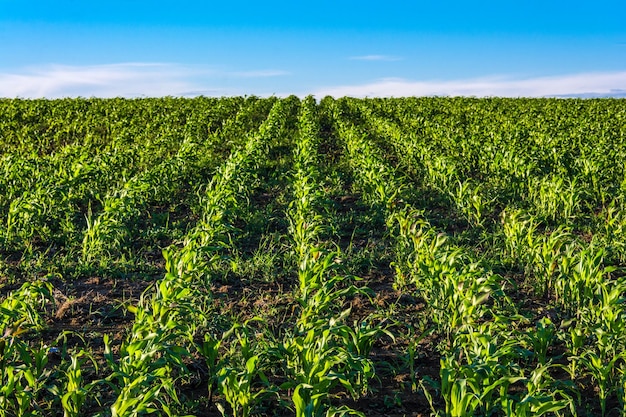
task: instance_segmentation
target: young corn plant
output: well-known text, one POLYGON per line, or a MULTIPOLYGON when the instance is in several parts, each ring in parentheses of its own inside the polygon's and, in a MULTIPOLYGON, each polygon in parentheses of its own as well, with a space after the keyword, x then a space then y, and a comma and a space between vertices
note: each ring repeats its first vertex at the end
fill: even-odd
POLYGON ((538 216, 550 222, 557 223, 562 221, 569 222, 573 220, 574 214, 579 211, 583 196, 575 178, 572 179, 560 176, 553 175, 535 180, 529 183, 528 197, 534 206, 538 216))
POLYGON ((219 410, 224 416, 247 417, 254 411, 254 407, 262 400, 275 392, 268 379, 262 369, 261 364, 263 353, 261 348, 256 344, 247 330, 248 322, 242 325, 236 324, 223 336, 222 340, 226 340, 233 334, 236 340, 231 344, 229 358, 220 368, 216 375, 218 389, 230 407, 230 413, 221 403, 217 404, 219 410))
POLYGON ((588 375, 597 383, 598 391, 598 397, 601 409, 601 414, 603 417, 607 415, 607 401, 609 396, 618 390, 618 367, 623 364, 626 357, 626 353, 623 351, 607 360, 598 355, 591 350, 587 350, 577 359, 588 375))
POLYGON ((507 210, 502 211, 502 219, 503 231, 505 239, 505 256, 513 265, 519 268, 525 268, 534 261, 533 251, 528 249, 536 246, 536 232, 538 225, 536 219, 520 210, 507 210))
POLYGON ((218 338, 208 333, 203 336, 202 342, 196 344, 196 351, 205 361, 208 372, 207 378, 208 382, 208 393, 209 401, 212 401, 214 389, 217 385, 217 377, 222 365, 222 360, 219 350, 222 344, 222 338, 218 338))
POLYGON ((536 323, 536 327, 527 333, 526 336, 528 339, 530 347, 539 364, 544 366, 548 361, 548 351, 550 347, 556 340, 556 327, 548 317, 544 317, 536 323))
POLYGON ((626 415, 626 366, 622 365, 618 371, 619 379, 617 389, 617 395, 619 403, 621 407, 620 411, 622 415, 626 415))
MULTIPOLYGON (((405 290, 410 284, 414 284, 413 266, 413 260, 415 252, 420 250, 425 245, 427 241, 424 237, 424 232, 430 230, 430 225, 427 220, 423 218, 423 212, 408 207, 394 212, 388 217, 387 227, 393 230, 395 222, 397 223, 396 244, 395 248, 396 254, 396 261, 392 262, 396 274, 394 282, 394 287, 398 290, 405 290)), ((435 245, 439 246, 443 244, 444 240, 442 235, 442 239, 435 241, 435 245)))
POLYGON ((111 406, 112 416, 137 416, 169 407, 167 398, 175 403, 179 402, 175 387, 175 371, 185 374, 187 370, 184 359, 190 355, 186 346, 193 338, 195 322, 200 324, 202 312, 199 305, 193 302, 193 291, 185 281, 177 280, 169 274, 157 285, 157 292, 150 297, 144 295, 137 306, 130 308, 135 315, 135 323, 127 339, 120 348, 119 359, 114 358, 107 337, 105 337, 105 358, 113 372, 107 379, 117 390, 117 398, 111 406), (159 397, 162 392, 168 395, 164 398, 159 397))
POLYGON ((286 360, 288 367, 295 378, 292 397, 297 417, 320 417, 326 415, 332 415, 336 410, 328 404, 333 389, 339 386, 346 390, 355 398, 359 398, 367 388, 367 381, 374 376, 374 369, 370 360, 365 357, 349 351, 339 343, 336 334, 345 331, 345 325, 341 325, 338 321, 331 319, 327 325, 318 325, 305 332, 301 332, 289 338, 280 349, 281 353, 286 360))
MULTIPOLYGON (((478 322, 488 310, 484 308, 486 303, 493 295, 503 295, 501 280, 500 276, 482 268, 478 263, 469 262, 465 254, 458 248, 453 248, 448 244, 446 236, 435 232, 427 223, 423 221, 403 233, 408 234, 413 244, 406 264, 411 277, 411 281, 416 287, 421 296, 425 299, 433 313, 432 317, 439 329, 449 336, 457 329, 478 322)), ((405 228, 401 222, 401 231, 405 228)))
POLYGON ((63 409, 64 417, 77 417, 83 414, 83 407, 91 391, 102 382, 98 380, 90 383, 85 383, 83 373, 83 368, 87 363, 91 363, 97 374, 98 367, 96 361, 92 358, 88 352, 83 350, 70 356, 70 363, 64 371, 64 383, 59 393, 61 398, 61 404, 63 409))
POLYGON ((534 277, 533 284, 536 294, 541 295, 544 299, 548 300, 556 297, 555 291, 555 285, 559 278, 564 272, 563 267, 567 265, 567 260, 571 258, 574 248, 571 234, 567 229, 559 227, 548 235, 543 235, 533 241, 534 245, 529 248, 533 255, 532 272, 534 277))
MULTIPOLYGON (((452 352, 442 358, 440 362, 440 383, 427 379, 431 386, 437 388, 445 403, 445 416, 453 417, 472 416, 477 414, 488 415, 495 413, 499 408, 502 396, 508 392, 510 386, 523 380, 523 376, 512 360, 515 356, 515 341, 511 340, 501 342, 494 337, 485 325, 478 329, 467 328, 467 333, 461 333, 452 352)), ((427 388, 425 392, 429 395, 427 388)))
POLYGON ((50 284, 42 282, 27 283, 18 290, 8 295, 0 304, 0 416, 31 415, 41 415, 38 404, 52 377, 52 370, 47 367, 48 359, 48 350, 45 346, 38 347, 31 347, 24 338, 25 333, 35 330, 42 330, 45 326, 45 321, 41 314, 48 302, 52 301, 52 288, 50 284))
POLYGON ((598 244, 606 248, 608 255, 614 258, 622 264, 626 261, 626 239, 623 238, 626 236, 626 217, 624 208, 624 204, 622 200, 613 200, 605 207, 603 211, 598 214, 597 219, 601 232, 593 237, 599 240, 598 244))
MULTIPOLYGON (((547 371, 554 365, 548 364, 539 366, 528 374, 517 363, 523 350, 515 339, 505 338, 499 326, 488 323, 475 327, 468 327, 459 334, 452 351, 441 359, 440 384, 428 379, 424 380, 440 392, 445 402, 445 416, 501 415, 518 416, 542 415, 559 411, 567 407, 573 408, 573 401, 567 392, 557 386, 547 371)), ((422 384, 432 407, 432 399, 427 387, 422 384)))
POLYGON ((46 367, 48 360, 47 355, 49 350, 45 347, 32 348, 20 340, 12 340, 8 344, 4 341, 0 341, 0 381, 2 385, 0 389, 0 416, 42 415, 39 403, 43 398, 53 377, 52 370, 46 367))
POLYGON ((520 211, 509 212, 505 211, 502 216, 503 220, 503 230, 506 241, 506 256, 519 267, 523 267, 528 280, 534 289, 535 293, 547 300, 558 298, 556 286, 569 275, 569 265, 574 253, 577 249, 576 243, 571 232, 567 227, 561 226, 545 234, 538 233, 538 222, 535 218, 520 211))
POLYGON ((547 372, 555 365, 549 364, 539 366, 531 371, 529 376, 524 379, 525 392, 520 395, 514 396, 508 396, 502 400, 502 409, 507 416, 523 417, 540 416, 548 414, 561 414, 562 410, 568 409, 572 415, 576 415, 575 411, 573 398, 568 391, 568 387, 560 387, 547 372))
POLYGON ((563 257, 561 269, 570 273, 561 273, 556 281, 554 285, 555 289, 556 302, 570 314, 578 319, 582 318, 582 314, 588 306, 593 309, 593 305, 600 297, 602 293, 602 289, 610 281, 609 277, 611 272, 615 271, 615 267, 605 267, 603 264, 604 253, 603 249, 588 248, 577 253, 575 257, 563 257))
POLYGON ((496 199, 491 199, 491 201, 487 201, 483 187, 479 184, 474 184, 472 181, 468 180, 463 182, 459 181, 457 189, 450 193, 451 198, 455 203, 457 208, 471 225, 480 227, 484 227, 484 217, 487 212, 489 205, 496 199))
POLYGON ((369 389, 369 381, 374 375, 374 370, 373 363, 368 359, 374 344, 382 335, 387 336, 390 340, 395 340, 395 337, 389 329, 379 324, 375 325, 369 322, 364 321, 360 323, 354 322, 352 326, 346 325, 341 326, 338 330, 340 345, 345 348, 349 356, 344 372, 349 376, 349 380, 353 381, 350 387, 349 391, 355 399, 367 394, 369 389))

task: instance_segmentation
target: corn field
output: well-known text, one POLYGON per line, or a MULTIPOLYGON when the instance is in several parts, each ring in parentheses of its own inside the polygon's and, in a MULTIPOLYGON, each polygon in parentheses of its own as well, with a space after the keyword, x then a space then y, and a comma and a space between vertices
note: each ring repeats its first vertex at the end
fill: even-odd
POLYGON ((222 98, 0 100, 0 348, 0 417, 19 416, 398 416, 626 416, 626 104, 623 100, 462 98, 340 99, 253 97, 222 98))

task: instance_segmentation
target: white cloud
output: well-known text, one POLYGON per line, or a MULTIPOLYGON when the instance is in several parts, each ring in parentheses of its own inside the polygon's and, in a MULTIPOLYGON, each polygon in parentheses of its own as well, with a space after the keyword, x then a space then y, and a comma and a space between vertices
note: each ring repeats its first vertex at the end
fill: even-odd
POLYGON ((314 93, 317 97, 328 95, 338 97, 344 96, 365 97, 437 96, 472 96, 483 97, 487 96, 520 97, 571 96, 608 96, 615 95, 616 91, 626 89, 626 71, 622 72, 606 72, 573 74, 558 76, 518 79, 503 77, 493 77, 469 79, 451 80, 413 81, 404 79, 390 78, 383 79, 366 84, 338 86, 323 88, 314 93))
MULTIPOLYGON (((264 79, 289 75, 286 71, 274 70, 225 71, 208 67, 158 63, 121 63, 117 64, 83 66, 51 65, 25 69, 11 73, 0 73, 0 97, 49 98, 84 96, 88 97, 189 96, 205 95, 214 96, 257 94, 270 88, 264 79)), ((566 96, 589 97, 607 96, 624 97, 626 89, 626 71, 572 74, 559 76, 529 78, 493 77, 467 79, 418 81, 394 78, 386 78, 364 84, 331 86, 325 88, 311 89, 307 92, 320 96, 331 95, 336 97, 345 96, 363 97, 368 96, 471 96, 537 97, 546 96, 566 96)), ((375 60, 376 54, 367 59, 375 60)), ((281 95, 290 95, 293 91, 281 95)))
POLYGON ((156 96, 172 94, 178 91, 194 90, 196 87, 184 79, 190 75, 188 70, 171 64, 148 63, 124 63, 104 65, 80 66, 50 65, 38 68, 28 69, 17 74, 0 73, 0 96, 9 97, 22 97, 29 98, 42 97, 51 98, 73 96, 91 96, 104 97, 152 95, 156 96))
MULTIPOLYGON (((178 96, 210 95, 214 96, 233 95, 234 89, 220 87, 218 78, 259 78, 286 75, 284 71, 268 70, 229 72, 205 68, 163 63, 119 63, 115 64, 83 66, 51 65, 25 69, 17 73, 0 73, 0 97, 44 98, 75 97, 79 96, 88 97, 131 97, 146 96, 155 97, 171 95, 178 96)), ((241 87, 233 87, 241 91, 241 87)))
POLYGON ((371 61, 398 61, 402 59, 400 57, 385 55, 364 55, 362 56, 353 56, 348 59, 354 60, 371 61))

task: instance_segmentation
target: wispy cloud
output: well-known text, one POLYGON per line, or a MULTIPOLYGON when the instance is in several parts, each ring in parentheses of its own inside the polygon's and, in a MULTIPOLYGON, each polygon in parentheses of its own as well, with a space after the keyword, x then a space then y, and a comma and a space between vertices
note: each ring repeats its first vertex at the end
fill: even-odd
MULTIPOLYGON (((267 78, 287 76, 289 72, 271 69, 236 71, 218 70, 214 68, 163 63, 121 63, 117 64, 83 66, 48 65, 7 73, 0 72, 0 97, 50 98, 83 96, 87 97, 190 96, 204 95, 211 96, 258 94, 270 89, 267 78)), ((393 78, 379 79, 366 84, 333 86, 308 89, 307 94, 362 97, 369 96, 469 96, 540 97, 544 96, 567 97, 624 97, 626 93, 626 71, 571 74, 559 76, 529 78, 495 77, 449 80, 431 80, 421 81, 393 78)))
POLYGON ((83 66, 50 65, 26 69, 17 73, 0 73, 0 96, 9 97, 22 97, 29 98, 42 97, 51 98, 73 96, 86 96, 113 97, 117 96, 166 95, 181 91, 193 90, 198 87, 186 80, 191 74, 187 69, 170 64, 150 63, 122 63, 118 64, 83 66))
POLYGON ((491 77, 470 79, 448 80, 416 81, 392 78, 381 79, 367 84, 338 86, 319 89, 314 95, 321 96, 329 95, 337 97, 344 96, 363 97, 370 96, 374 97, 429 96, 473 96, 482 97, 491 96, 514 97, 578 96, 619 96, 620 91, 626 88, 626 72, 620 72, 586 73, 557 76, 520 79, 505 77, 491 77))
POLYGON ((386 55, 380 55, 372 54, 374 55, 353 56, 348 58, 351 60, 372 61, 398 61, 402 59, 401 57, 386 55))
POLYGON ((50 65, 27 68, 16 73, 0 73, 0 97, 46 98, 75 97, 79 96, 88 97, 124 97, 153 96, 231 95, 235 91, 233 86, 228 89, 220 86, 220 79, 231 78, 260 78, 286 75, 286 71, 270 70, 242 71, 219 71, 214 69, 163 63, 120 63, 114 64, 82 66, 50 65))

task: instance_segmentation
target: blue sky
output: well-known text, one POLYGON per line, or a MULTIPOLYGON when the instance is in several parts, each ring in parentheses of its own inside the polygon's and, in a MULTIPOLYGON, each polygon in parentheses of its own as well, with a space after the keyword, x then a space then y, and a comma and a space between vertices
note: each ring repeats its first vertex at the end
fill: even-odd
POLYGON ((243 1, 120 1, 96 2, 63 0, 35 1, 0 0, 0 97, 153 96, 291 95, 380 96, 425 95, 514 96, 626 96, 626 1, 536 1, 512 2, 492 1, 472 2, 450 1, 424 2, 318 1, 309 3, 280 1, 255 2, 243 1))

